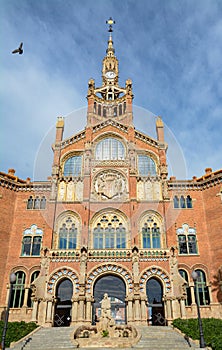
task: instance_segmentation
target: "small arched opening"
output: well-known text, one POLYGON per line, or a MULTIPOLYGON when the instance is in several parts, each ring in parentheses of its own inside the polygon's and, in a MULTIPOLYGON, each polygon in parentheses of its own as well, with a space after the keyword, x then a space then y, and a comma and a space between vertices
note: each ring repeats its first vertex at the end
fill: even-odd
POLYGON ((66 278, 59 282, 56 287, 56 302, 54 318, 54 326, 57 327, 66 327, 70 326, 71 318, 72 301, 71 300, 73 293, 73 284, 70 279, 66 278))
POLYGON ((148 313, 149 317, 148 320, 150 325, 157 326, 164 326, 165 324, 164 306, 162 301, 163 295, 163 288, 162 284, 159 279, 152 277, 147 281, 146 286, 146 292, 148 299, 148 313))

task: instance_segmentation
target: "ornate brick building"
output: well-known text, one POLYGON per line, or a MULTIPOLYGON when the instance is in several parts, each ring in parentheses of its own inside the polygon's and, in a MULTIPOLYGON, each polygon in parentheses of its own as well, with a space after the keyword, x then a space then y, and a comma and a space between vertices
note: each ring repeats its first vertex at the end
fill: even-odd
POLYGON ((166 152, 167 145, 164 139, 164 124, 160 117, 156 118, 156 139, 136 130, 133 123, 133 103, 132 80, 126 80, 125 87, 119 86, 119 74, 118 63, 113 45, 111 24, 107 50, 102 63, 102 86, 96 88, 94 80, 89 80, 87 97, 88 103, 86 128, 67 139, 63 140, 64 118, 58 118, 56 125, 56 138, 53 146, 54 156, 51 176, 48 181, 33 182, 16 177, 14 170, 10 169, 8 174, 0 173, 1 243, 0 270, 0 310, 3 315, 7 301, 9 288, 8 283, 10 274, 14 272, 16 277, 11 300, 10 320, 35 321, 46 326, 61 326, 78 323, 94 323, 100 315, 102 298, 105 292, 109 295, 112 307, 112 314, 117 323, 154 324, 163 324, 179 317, 185 318, 196 317, 196 309, 191 271, 196 270, 198 274, 197 293, 203 317, 222 317, 222 204, 222 169, 215 172, 208 168, 202 177, 189 180, 178 180, 168 176, 166 152))

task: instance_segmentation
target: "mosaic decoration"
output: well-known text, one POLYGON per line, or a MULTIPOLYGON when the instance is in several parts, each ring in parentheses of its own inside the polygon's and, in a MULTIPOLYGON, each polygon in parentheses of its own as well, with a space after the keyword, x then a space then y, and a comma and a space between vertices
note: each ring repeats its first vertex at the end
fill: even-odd
POLYGON ((129 293, 133 291, 133 285, 132 278, 129 272, 123 267, 118 266, 109 264, 107 265, 97 267, 94 271, 91 272, 87 279, 86 286, 86 291, 87 293, 91 293, 92 291, 92 287, 94 279, 99 275, 104 273, 105 272, 114 272, 123 277, 123 278, 127 283, 129 289, 129 293))
POLYGON ((143 293, 145 293, 146 289, 146 283, 149 277, 157 277, 162 280, 163 285, 165 285, 167 294, 169 291, 170 293, 171 287, 169 276, 160 268, 158 267, 153 267, 144 272, 140 279, 140 291, 143 293))
POLYGON ((56 282, 62 277, 66 277, 70 279, 73 282, 75 289, 76 294, 79 290, 79 280, 75 272, 72 270, 68 268, 64 268, 60 270, 55 272, 51 277, 47 285, 47 292, 51 294, 52 294, 55 287, 56 282))

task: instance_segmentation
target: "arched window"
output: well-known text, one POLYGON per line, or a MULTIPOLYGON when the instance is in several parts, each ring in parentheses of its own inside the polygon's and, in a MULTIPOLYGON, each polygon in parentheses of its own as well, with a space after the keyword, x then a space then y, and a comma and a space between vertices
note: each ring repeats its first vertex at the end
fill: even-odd
POLYGON ((139 155, 138 158, 138 170, 140 175, 143 176, 155 176, 156 174, 156 165, 152 158, 148 156, 144 155, 139 155))
POLYGON ((193 207, 192 200, 191 196, 189 195, 186 197, 184 197, 183 195, 179 197, 178 196, 174 196, 174 208, 179 208, 184 209, 188 208, 189 209, 193 207))
POLYGON ((40 209, 40 198, 37 196, 34 200, 34 209, 40 209))
POLYGON ((182 227, 177 229, 178 240, 179 248, 179 254, 197 254, 197 246, 196 235, 196 231, 194 228, 190 228, 187 224, 183 224, 182 227))
POLYGON ((80 156, 75 156, 71 157, 65 162, 64 167, 64 176, 80 176, 81 174, 82 161, 82 157, 80 156))
POLYGON ((106 114, 107 111, 106 108, 107 107, 103 107, 103 117, 106 117, 107 112, 106 114))
POLYGON ((98 115, 101 116, 101 106, 102 105, 98 104, 98 115))
POLYGON ((174 208, 179 208, 179 200, 178 196, 174 196, 174 208))
MULTIPOLYGON (((28 307, 32 307, 33 303, 31 298, 32 294, 32 292, 31 288, 29 288, 29 292, 28 296, 27 305, 28 307)), ((30 282, 30 286, 34 280, 39 276, 40 271, 34 271, 31 276, 30 282)))
POLYGON ((186 199, 186 207, 188 208, 192 208, 192 199, 189 194, 186 199))
POLYGON ((185 200, 184 196, 181 196, 180 199, 180 207, 182 208, 186 208, 185 201, 185 200))
POLYGON ((125 224, 121 218, 114 214, 106 214, 108 215, 104 215, 99 219, 97 221, 93 229, 93 245, 94 249, 117 248, 121 249, 122 248, 126 248, 126 229, 125 224))
POLYGON ((58 248, 61 249, 76 249, 77 245, 78 228, 79 224, 76 218, 70 215, 71 216, 66 217, 60 222, 59 227, 59 239, 58 248))
POLYGON ((188 275, 186 271, 182 269, 179 269, 179 272, 181 276, 182 277, 186 280, 187 284, 186 287, 186 291, 187 297, 185 301, 185 305, 187 306, 191 305, 192 301, 191 296, 191 290, 189 286, 189 282, 188 275))
POLYGON ((119 108, 119 115, 122 115, 122 105, 120 103, 119 108))
POLYGON ((157 219, 154 215, 148 215, 150 216, 146 216, 143 220, 142 227, 142 238, 141 236, 142 243, 142 247, 146 249, 159 248, 161 247, 161 241, 160 224, 157 219))
POLYGON ((28 229, 27 229, 23 232, 22 249, 21 255, 24 256, 39 256, 41 247, 43 231, 35 226, 37 225, 33 225, 28 229))
POLYGON ((19 271, 15 273, 16 277, 16 281, 15 282, 13 285, 12 293, 10 303, 10 307, 13 308, 21 308, 23 305, 24 299, 25 283, 25 279, 26 277, 24 272, 23 271, 19 271))
POLYGON ((46 207, 46 199, 44 195, 41 199, 40 204, 40 209, 45 209, 46 207))
POLYGON ((109 137, 111 138, 106 138, 99 142, 96 147, 96 160, 120 160, 125 158, 124 146, 123 145, 119 140, 109 137))
POLYGON ((34 197, 30 196, 27 202, 27 209, 32 209, 33 207, 33 198, 34 197))
POLYGON ((196 295, 198 299, 199 305, 209 305, 210 303, 210 299, 209 292, 208 288, 206 284, 206 277, 205 273, 201 270, 194 270, 197 272, 198 276, 196 283, 196 295))

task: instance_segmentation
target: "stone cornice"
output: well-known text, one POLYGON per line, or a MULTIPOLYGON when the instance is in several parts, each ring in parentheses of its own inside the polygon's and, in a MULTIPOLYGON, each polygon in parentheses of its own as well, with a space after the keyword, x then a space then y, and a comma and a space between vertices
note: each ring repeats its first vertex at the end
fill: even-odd
MULTIPOLYGON (((58 144, 61 148, 62 149, 79 141, 85 138, 86 137, 86 133, 85 130, 84 130, 79 133, 66 139, 65 140, 58 144)), ((52 146, 53 150, 55 149, 56 145, 54 145, 52 146)))
POLYGON ((93 132, 97 132, 97 131, 102 129, 106 127, 107 126, 113 126, 117 128, 126 133, 128 132, 128 127, 112 119, 108 119, 96 125, 92 128, 93 132))
POLYGON ((51 183, 50 181, 32 182, 28 182, 24 180, 19 179, 15 177, 17 179, 12 179, 11 177, 6 174, 2 173, 0 173, 0 186, 17 192, 21 191, 30 192, 34 191, 41 192, 50 191, 51 189, 51 183))
POLYGON ((205 175, 199 178, 196 178, 192 180, 178 180, 174 179, 168 181, 168 186, 169 190, 188 190, 186 189, 195 190, 204 190, 211 187, 218 185, 222 183, 222 169, 208 175, 205 175))
POLYGON ((136 138, 144 142, 145 142, 145 143, 158 148, 167 150, 167 144, 162 142, 160 142, 144 134, 143 133, 136 130, 135 131, 135 138, 136 138))

